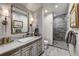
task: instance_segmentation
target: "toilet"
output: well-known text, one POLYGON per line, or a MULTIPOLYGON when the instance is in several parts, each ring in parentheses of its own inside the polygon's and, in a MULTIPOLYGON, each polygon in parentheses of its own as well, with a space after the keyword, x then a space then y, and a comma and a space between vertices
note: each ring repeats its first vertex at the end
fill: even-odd
POLYGON ((46 40, 44 40, 44 49, 48 49, 48 41, 46 40))

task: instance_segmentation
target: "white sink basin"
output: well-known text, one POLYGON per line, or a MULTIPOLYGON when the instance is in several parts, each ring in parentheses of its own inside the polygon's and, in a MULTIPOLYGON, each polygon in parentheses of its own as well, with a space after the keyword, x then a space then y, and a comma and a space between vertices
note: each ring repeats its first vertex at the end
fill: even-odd
POLYGON ((22 42, 27 42, 33 39, 33 37, 28 37, 26 38, 20 39, 17 41, 22 42))

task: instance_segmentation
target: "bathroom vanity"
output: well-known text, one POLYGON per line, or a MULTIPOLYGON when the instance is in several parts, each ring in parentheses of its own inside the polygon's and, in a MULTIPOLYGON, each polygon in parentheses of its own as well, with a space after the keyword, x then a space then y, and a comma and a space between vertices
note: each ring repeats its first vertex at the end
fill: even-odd
POLYGON ((38 36, 34 37, 29 37, 21 39, 15 40, 12 42, 5 45, 1 45, 0 48, 0 55, 3 56, 36 56, 41 55, 43 51, 42 46, 42 37, 41 36, 38 36))
MULTIPOLYGON (((1 31, 0 36, 0 40, 1 38, 0 43, 1 43, 0 46, 0 56, 36 56, 40 55, 43 51, 42 46, 42 41, 43 43, 42 38, 41 36, 36 36, 32 35, 31 37, 26 37, 26 35, 30 35, 35 31, 32 31, 32 30, 29 25, 30 25, 30 20, 31 16, 30 18, 31 15, 32 17, 31 12, 27 11, 25 8, 21 8, 23 7, 25 7, 21 5, 22 7, 18 7, 20 6, 17 4, 5 5, 7 4, 3 5, 5 4, 1 5, 1 7, 6 7, 6 6, 10 8, 6 9, 8 12, 7 11, 8 15, 7 17, 3 16, 3 14, 1 14, 2 19, 0 18, 1 19, 0 24, 0 33, 1 31), (9 37, 14 41, 10 41, 10 39, 6 40, 8 39, 5 37, 9 37), (5 41, 4 42, 4 43, 1 42, 5 41), (7 24, 5 23, 7 22, 7 24), (5 21, 6 19, 6 22, 5 21), (2 39, 3 38, 5 39, 2 39)), ((1 9, 1 12, 5 10, 1 9)))

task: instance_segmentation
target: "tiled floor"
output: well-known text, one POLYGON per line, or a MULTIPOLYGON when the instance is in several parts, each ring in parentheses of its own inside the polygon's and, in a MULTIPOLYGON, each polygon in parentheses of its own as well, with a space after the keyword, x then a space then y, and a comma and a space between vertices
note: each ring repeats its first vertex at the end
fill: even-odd
POLYGON ((65 41, 60 41, 54 40, 54 46, 67 50, 68 50, 68 47, 65 41))
POLYGON ((69 51, 55 47, 51 46, 49 46, 49 48, 45 50, 44 54, 41 55, 43 56, 69 56, 69 51))

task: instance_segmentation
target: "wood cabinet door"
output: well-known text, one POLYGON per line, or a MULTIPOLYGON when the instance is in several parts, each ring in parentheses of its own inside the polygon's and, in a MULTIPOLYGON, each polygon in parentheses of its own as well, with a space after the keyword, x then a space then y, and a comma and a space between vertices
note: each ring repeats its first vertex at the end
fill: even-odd
POLYGON ((14 52, 9 56, 21 56, 21 50, 16 50, 15 52, 11 51, 14 52))
POLYGON ((22 56, 30 56, 29 50, 25 50, 27 51, 22 52, 22 56))
POLYGON ((39 42, 36 42, 31 45, 33 45, 32 54, 33 56, 37 56, 38 55, 37 50, 37 46, 38 48, 37 43, 39 42))
POLYGON ((37 44, 37 52, 39 56, 42 52, 42 40, 39 40, 37 44))
POLYGON ((18 52, 16 52, 11 55, 12 56, 20 56, 22 55, 18 52))
POLYGON ((23 48, 22 49, 22 56, 31 56, 32 54, 32 46, 27 46, 23 48))

